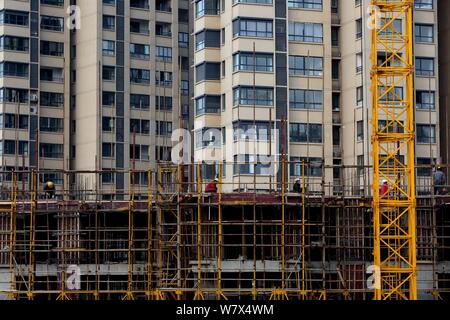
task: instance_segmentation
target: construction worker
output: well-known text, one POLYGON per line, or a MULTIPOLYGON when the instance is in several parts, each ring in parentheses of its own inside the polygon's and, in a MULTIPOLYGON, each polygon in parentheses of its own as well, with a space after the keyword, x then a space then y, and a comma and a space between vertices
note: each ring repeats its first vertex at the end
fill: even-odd
POLYGON ((47 181, 45 184, 44 188, 45 196, 48 199, 53 199, 55 196, 55 186, 53 182, 51 181, 47 181))
POLYGON ((381 195, 382 197, 386 197, 388 195, 389 189, 388 182, 387 180, 383 180, 381 188, 381 195))
POLYGON ((303 192, 300 181, 302 181, 298 178, 297 178, 294 183, 293 188, 293 192, 296 193, 301 193, 303 192))
POLYGON ((205 192, 208 193, 217 193, 217 184, 219 181, 216 177, 214 180, 206 185, 205 192))
POLYGON ((446 182, 446 177, 443 171, 441 166, 438 166, 436 171, 434 175, 434 179, 435 195, 443 195, 447 192, 444 191, 446 191, 444 187, 446 182))

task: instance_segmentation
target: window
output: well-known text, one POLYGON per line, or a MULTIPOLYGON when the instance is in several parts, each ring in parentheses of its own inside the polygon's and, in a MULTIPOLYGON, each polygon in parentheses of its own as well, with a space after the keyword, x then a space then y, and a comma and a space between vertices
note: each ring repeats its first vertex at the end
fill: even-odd
POLYGON ((111 107, 115 105, 115 93, 113 92, 108 92, 104 91, 102 94, 102 105, 104 106, 111 107))
POLYGON ((233 55, 233 69, 236 73, 236 71, 245 71, 254 72, 252 71, 261 72, 273 72, 273 54, 259 53, 244 52, 240 52, 233 55))
POLYGON ((196 18, 199 18, 205 15, 217 15, 220 13, 219 10, 220 7, 219 0, 196 0, 195 5, 195 14, 196 18))
POLYGON ((273 38, 273 24, 272 20, 267 20, 249 19, 239 18, 233 21, 233 34, 235 38, 240 36, 247 37, 254 37, 273 38))
POLYGON ((28 129, 29 125, 29 119, 28 115, 21 115, 5 113, 6 114, 0 114, 0 129, 28 129))
POLYGON ((221 100, 221 96, 206 95, 195 99, 196 113, 197 116, 202 115, 208 113, 220 113, 221 100))
POLYGON ((108 30, 114 30, 115 28, 115 16, 103 15, 103 29, 108 30))
POLYGON ((102 117, 102 131, 105 132, 112 132, 114 131, 115 123, 114 118, 110 117, 102 117))
POLYGON ((391 38, 395 35, 395 36, 403 34, 402 33, 402 20, 400 19, 396 19, 392 22, 391 18, 382 18, 381 20, 382 28, 385 28, 381 30, 380 29, 379 36, 387 36, 391 38), (388 23, 390 24, 386 26, 387 22, 388 23))
POLYGON ((341 98, 340 93, 336 92, 333 92, 332 95, 332 110, 335 111, 339 111, 340 109, 340 104, 341 104, 340 100, 341 98))
POLYGON ((205 62, 195 67, 197 68, 196 69, 196 81, 198 82, 208 80, 220 80, 220 63, 212 62, 205 62))
POLYGON ((178 37, 178 41, 179 47, 187 48, 189 43, 189 34, 184 32, 179 32, 178 37))
POLYGON ((168 62, 172 61, 172 48, 168 47, 157 46, 156 49, 156 58, 161 61, 165 61, 168 62))
POLYGON ((289 102, 290 108, 297 109, 314 109, 318 110, 323 108, 323 92, 318 90, 291 89, 289 93, 289 102))
POLYGON ((379 100, 386 103, 388 102, 392 104, 398 104, 402 102, 403 100, 403 87, 399 87, 389 88, 379 86, 378 88, 379 94, 379 100))
POLYGON ((130 31, 131 33, 135 33, 147 35, 149 34, 149 24, 148 20, 130 19, 130 31))
POLYGON ((221 146, 221 129, 219 128, 203 128, 200 130, 195 131, 195 147, 198 148, 211 147, 209 146, 217 147, 221 146))
POLYGON ((180 89, 181 95, 184 96, 188 96, 189 94, 189 81, 187 80, 181 80, 180 89))
POLYGON ((135 109, 149 109, 150 105, 150 97, 149 95, 137 94, 130 94, 130 108, 135 109))
POLYGON ((435 73, 434 58, 416 58, 416 74, 419 76, 434 76, 435 73))
POLYGON ((294 123, 290 123, 290 141, 298 143, 322 143, 322 124, 314 124, 294 123))
POLYGON ((55 56, 64 56, 64 43, 60 42, 47 41, 43 41, 41 40, 40 52, 42 55, 55 56))
POLYGON ((156 121, 156 135, 163 136, 171 135, 172 133, 172 122, 164 121, 156 121))
POLYGON ((40 157, 49 158, 62 159, 64 155, 64 145, 60 144, 56 144, 40 143, 40 148, 39 153, 40 151, 40 157))
POLYGON ((271 136, 271 132, 273 129, 273 123, 272 125, 268 122, 255 121, 257 122, 253 123, 253 121, 239 121, 233 123, 233 137, 234 141, 243 140, 255 140, 262 141, 269 141, 271 136))
POLYGON ((64 31, 64 18, 49 16, 41 16, 41 29, 44 30, 56 31, 60 32, 64 31))
MULTIPOLYGON (((291 8, 298 8, 315 9, 322 10, 323 7, 322 0, 288 0, 288 7, 291 8)), ((270 0, 270 4, 272 1, 273 0, 270 0)))
POLYGON ((434 27, 433 25, 425 24, 415 24, 415 41, 418 42, 433 43, 434 41, 434 27))
POLYGON ((364 122, 362 121, 357 121, 357 126, 356 131, 357 137, 357 141, 360 142, 364 140, 364 122))
POLYGON ((332 79, 335 80, 339 80, 340 74, 340 61, 335 59, 333 59, 332 62, 332 79))
POLYGON ((150 57, 150 46, 148 45, 140 44, 130 43, 129 48, 130 46, 130 53, 131 57, 135 58, 140 59, 148 60, 150 57))
POLYGON ((113 143, 102 143, 102 156, 106 158, 114 158, 115 156, 115 144, 113 143))
POLYGON ((63 107, 64 105, 64 94, 62 93, 48 92, 41 91, 40 94, 40 103, 42 106, 51 107, 63 107))
POLYGON ((289 41, 311 42, 316 43, 323 43, 323 25, 319 23, 313 23, 293 22, 289 22, 289 41))
POLYGON ((362 53, 357 53, 356 56, 356 72, 358 73, 362 72, 363 68, 363 58, 362 53))
POLYGON ((416 107, 419 109, 435 110, 435 92, 433 91, 417 91, 416 94, 416 107))
POLYGON ((195 38, 196 50, 200 50, 206 48, 219 48, 220 46, 220 31, 218 30, 208 30, 204 29, 206 30, 201 31, 195 35, 195 38))
POLYGON ((4 62, 0 62, 0 76, 3 76, 8 77, 6 76, 15 77, 28 77, 28 75, 29 65, 26 63, 22 63, 6 61, 2 61, 4 62))
POLYGON ((311 177, 322 177, 322 166, 323 162, 322 158, 292 157, 290 159, 290 172, 291 176, 300 177, 304 175, 311 177))
POLYGON ((102 43, 102 51, 103 55, 110 56, 114 56, 115 54, 115 42, 113 41, 107 40, 103 40, 102 43))
POLYGON ((259 87, 254 88, 250 87, 239 86, 233 89, 233 98, 234 96, 233 104, 234 106, 243 105, 250 105, 269 106, 274 106, 273 88, 259 87))
MULTIPOLYGON (((0 141, 0 155, 4 154, 9 155, 15 155, 16 153, 17 148, 17 144, 15 140, 3 140, 5 141, 0 141)), ((28 154, 28 142, 26 141, 18 141, 18 150, 17 154, 27 156, 28 154)))
POLYGON ((156 85, 166 87, 171 87, 172 85, 172 72, 160 71, 156 71, 155 75, 156 81, 156 85))
POLYGON ((44 132, 56 133, 60 133, 64 132, 64 119, 60 118, 41 117, 40 120, 39 127, 40 125, 40 130, 44 132))
POLYGON ((1 51, 5 50, 20 51, 27 52, 29 49, 29 40, 28 38, 12 36, 2 35, 4 36, 0 36, 0 49, 1 51))
POLYGON ((23 26, 28 26, 29 20, 29 14, 28 12, 9 10, 1 10, 0 13, 0 24, 7 24, 23 26))
POLYGON ((431 177, 433 172, 432 167, 436 162, 436 159, 426 158, 419 158, 418 156, 417 161, 417 175, 421 177, 431 177))
POLYGON ((332 46, 339 46, 339 27, 332 27, 331 32, 332 30, 331 34, 332 38, 331 43, 332 41, 332 46))
POLYGON ((132 83, 145 84, 149 84, 150 82, 150 70, 142 69, 135 69, 131 68, 130 71, 130 80, 132 83))
POLYGON ((293 56, 289 56, 289 75, 314 76, 323 76, 323 57, 293 56))
POLYGON ((130 133, 143 134, 148 135, 150 132, 150 122, 149 120, 137 119, 130 119, 130 133))
POLYGON ((414 3, 415 10, 416 9, 422 9, 432 10, 433 8, 433 1, 435 0, 415 0, 414 3))
POLYGON ((432 144, 436 143, 436 127, 435 125, 421 124, 417 124, 417 142, 419 143, 428 144, 432 144))
POLYGON ((22 103, 27 103, 29 99, 29 97, 28 90, 24 89, 8 88, 0 88, 0 102, 14 103, 18 100, 22 103))
POLYGON ((114 81, 115 79, 115 67, 111 66, 103 66, 102 71, 102 78, 103 80, 114 81))
POLYGON ((356 23, 356 39, 361 39, 362 37, 363 32, 362 23, 362 19, 357 19, 355 23, 356 23))
POLYGON ((361 107, 363 105, 364 99, 364 92, 363 87, 359 87, 357 88, 356 89, 356 105, 357 107, 361 107))
POLYGON ((271 175, 273 170, 270 163, 267 163, 266 159, 261 160, 259 156, 255 157, 255 155, 245 155, 242 154, 234 156, 234 174, 250 174, 267 175, 271 175))
POLYGON ((57 82, 61 82, 65 81, 63 76, 64 74, 64 70, 65 69, 61 68, 41 67, 40 72, 40 80, 42 81, 57 82))
POLYGON ((157 36, 171 37, 172 36, 171 25, 170 23, 162 22, 156 22, 155 27, 155 32, 157 36))
POLYGON ((172 97, 168 96, 156 96, 155 99, 156 103, 155 104, 156 110, 169 111, 173 109, 173 101, 172 97))

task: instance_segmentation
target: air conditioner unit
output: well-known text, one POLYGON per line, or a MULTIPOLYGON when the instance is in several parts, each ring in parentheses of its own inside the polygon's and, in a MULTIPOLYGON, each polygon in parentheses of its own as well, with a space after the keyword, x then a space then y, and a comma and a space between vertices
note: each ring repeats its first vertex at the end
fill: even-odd
POLYGON ((37 107, 33 106, 31 106, 30 109, 30 114, 35 115, 37 115, 37 107))
POLYGON ((30 101, 33 102, 38 102, 38 95, 33 93, 34 94, 30 94, 30 101))

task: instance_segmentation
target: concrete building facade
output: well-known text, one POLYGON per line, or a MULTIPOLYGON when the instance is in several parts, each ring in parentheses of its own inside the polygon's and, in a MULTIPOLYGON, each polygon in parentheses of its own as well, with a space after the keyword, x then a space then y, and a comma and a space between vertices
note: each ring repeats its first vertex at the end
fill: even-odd
MULTIPOLYGON (((77 1, 20 1, 8 0, 1 3, 2 71, 0 78, 2 91, 2 150, 1 155, 3 168, 33 168, 59 170, 107 170, 124 169, 147 170, 154 167, 156 162, 171 160, 171 132, 180 126, 188 128, 191 85, 189 69, 191 63, 190 56, 189 1, 149 0, 77 1), (15 125, 17 113, 20 125, 15 125)), ((110 173, 99 176, 106 197, 126 190, 128 183, 122 174, 110 173)), ((94 181, 91 175, 82 181, 65 181, 76 187, 89 188, 94 181)), ((136 173, 135 182, 138 186, 147 184, 147 173, 136 173)), ((52 179, 59 185, 65 182, 62 174, 50 175, 40 180, 52 179)))
MULTIPOLYGON (((370 1, 307 1, 301 0, 270 1, 237 1, 201 0, 194 2, 195 56, 195 140, 203 139, 203 143, 195 142, 196 159, 207 159, 209 154, 205 147, 223 150, 222 159, 234 163, 250 161, 247 165, 227 166, 225 181, 234 189, 245 189, 256 174, 261 189, 267 189, 264 165, 253 166, 254 159, 238 146, 243 142, 255 141, 254 137, 236 132, 250 128, 278 128, 278 136, 271 139, 257 136, 257 150, 271 150, 271 154, 280 153, 290 165, 286 170, 290 182, 302 175, 301 162, 306 162, 305 174, 312 189, 323 181, 328 184, 369 185, 371 177, 356 168, 350 176, 331 166, 371 166, 371 30, 366 26, 370 18, 367 12, 370 1), (198 134, 199 130, 206 130, 215 128, 226 132, 213 143, 208 142, 208 133, 198 134), (204 65, 210 73, 203 74, 204 65), (261 147, 261 142, 271 146, 261 147), (327 169, 321 170, 322 163, 327 169)), ((439 163, 439 113, 437 14, 435 1, 415 1, 415 31, 416 75, 415 81, 418 164, 430 164, 430 159, 439 163)), ((398 95, 403 94, 404 88, 398 87, 398 95)), ((399 21, 397 27, 404 28, 404 22, 399 21)))

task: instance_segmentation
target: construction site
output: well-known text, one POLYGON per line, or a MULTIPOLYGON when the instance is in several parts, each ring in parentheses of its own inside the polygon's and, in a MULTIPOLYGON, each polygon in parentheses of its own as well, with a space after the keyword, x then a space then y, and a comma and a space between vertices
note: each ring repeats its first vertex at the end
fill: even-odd
MULTIPOLYGON (((326 300, 365 300, 375 298, 369 280, 374 258, 374 232, 371 187, 368 183, 355 188, 354 176, 368 174, 372 168, 343 168, 340 188, 322 183, 321 179, 304 177, 302 194, 292 193, 287 182, 275 183, 266 191, 222 193, 222 181, 218 182, 218 192, 213 194, 203 193, 202 165, 186 167, 161 165, 157 172, 147 172, 149 184, 147 190, 130 185, 129 190, 124 190, 123 200, 102 200, 102 191, 87 189, 57 190, 56 199, 46 199, 37 172, 6 172, 3 177, 11 182, 11 189, 2 193, 0 224, 1 228, 0 291, 4 299, 185 299, 326 300), (72 287, 67 283, 75 272, 78 267, 79 282, 72 287), (194 172, 194 183, 182 182, 186 172, 194 172)), ((419 299, 445 299, 450 294, 450 197, 433 195, 432 177, 418 184, 417 213, 417 293, 419 299)), ((67 182, 73 175, 80 174, 98 179, 109 172, 64 172, 67 182)), ((133 179, 133 172, 123 172, 128 178, 133 179)), ((309 171, 310 165, 303 164, 303 172, 309 171)), ((395 261, 404 264, 399 254, 395 261)), ((432 168, 418 168, 424 170, 432 172, 432 168)), ((403 285, 400 292, 407 293, 403 285)), ((404 228, 404 220, 399 225, 404 228)))
MULTIPOLYGON (((289 121, 275 105, 276 119, 269 121, 281 134, 272 146, 273 137, 267 138, 268 150, 280 160, 263 165, 256 153, 245 162, 220 160, 211 165, 202 161, 178 164, 158 161, 145 171, 135 169, 136 141, 130 146, 134 169, 82 170, 39 170, 39 155, 36 168, 17 167, 0 172, 0 300, 447 300, 450 296, 450 197, 446 183, 435 184, 436 171, 448 176, 450 167, 433 159, 426 165, 417 165, 415 115, 413 33, 413 1, 373 1, 371 14, 377 21, 371 31, 371 145, 364 154, 372 165, 335 165, 325 157, 319 162, 310 156, 294 162, 289 156, 289 121), (52 194, 43 188, 49 177, 61 177, 62 182, 52 194), (101 182, 114 181, 113 176, 126 181, 122 190, 112 183, 109 189, 101 182), (208 186, 212 181, 217 189, 209 193, 208 186), (405 23, 399 29, 395 22, 400 19, 405 23), (398 86, 405 87, 404 93, 398 94, 398 86)), ((255 133, 242 140, 258 140, 255 133)), ((257 129, 254 107, 252 128, 257 129)), ((256 96, 254 68, 253 89, 256 96)), ((207 146, 216 149, 212 142, 207 146)))

